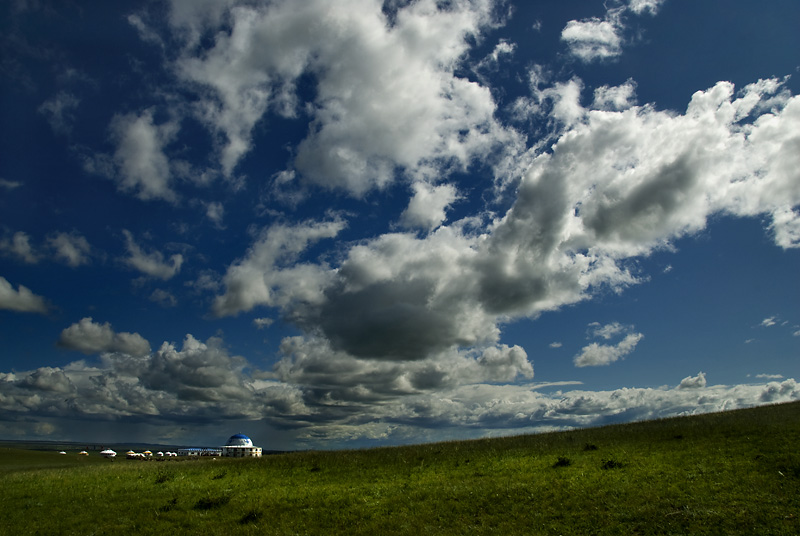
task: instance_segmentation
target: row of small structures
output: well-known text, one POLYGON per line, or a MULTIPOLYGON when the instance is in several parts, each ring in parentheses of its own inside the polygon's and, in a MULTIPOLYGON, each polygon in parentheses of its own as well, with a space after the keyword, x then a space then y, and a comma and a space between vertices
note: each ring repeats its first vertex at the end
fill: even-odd
MULTIPOLYGON (((228 442, 223 446, 218 448, 198 447, 181 448, 173 452, 167 451, 159 451, 154 454, 152 451, 148 450, 141 452, 135 452, 131 450, 126 453, 126 459, 138 459, 165 458, 181 456, 202 456, 225 457, 262 457, 262 448, 253 445, 252 440, 243 434, 235 434, 229 438, 228 442)), ((113 458, 118 455, 113 449, 105 449, 99 454, 107 458, 113 458)), ((78 455, 88 456, 88 451, 81 451, 78 455)), ((64 450, 59 454, 67 454, 64 450)))

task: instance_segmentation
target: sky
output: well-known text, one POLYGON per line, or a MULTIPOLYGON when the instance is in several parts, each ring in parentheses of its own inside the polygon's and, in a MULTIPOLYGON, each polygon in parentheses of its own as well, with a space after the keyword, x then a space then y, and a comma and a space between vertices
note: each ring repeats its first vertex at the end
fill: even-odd
POLYGON ((245 433, 264 449, 353 448, 543 432, 800 400, 800 337, 800 5, 795 1, 590 0, 519 2, 496 0, 243 0, 99 1, 11 0, 0 7, 0 438, 218 445, 233 433, 245 433))

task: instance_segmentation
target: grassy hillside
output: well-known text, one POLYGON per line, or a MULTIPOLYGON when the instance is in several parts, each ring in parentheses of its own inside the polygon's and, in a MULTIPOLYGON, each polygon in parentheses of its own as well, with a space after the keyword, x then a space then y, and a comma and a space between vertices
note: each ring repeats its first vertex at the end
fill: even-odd
MULTIPOLYGON (((119 461, 52 467, 38 458, 20 458, 14 463, 0 462, 0 487, 3 497, 0 513, 0 533, 5 534, 445 534, 800 534, 800 402, 732 412, 542 435, 357 451, 309 452, 276 455, 257 460, 200 460, 180 463, 119 461)), ((3 450, 3 458, 29 455, 3 450)))

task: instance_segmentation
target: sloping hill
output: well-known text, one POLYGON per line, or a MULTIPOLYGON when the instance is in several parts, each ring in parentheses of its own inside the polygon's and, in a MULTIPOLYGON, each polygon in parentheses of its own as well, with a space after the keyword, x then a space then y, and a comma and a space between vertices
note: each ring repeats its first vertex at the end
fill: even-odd
POLYGON ((200 460, 187 463, 112 463, 90 466, 0 473, 4 498, 0 512, 0 533, 19 534, 369 534, 800 534, 800 402, 736 411, 549 434, 352 451, 300 452, 270 456, 257 460, 200 460))

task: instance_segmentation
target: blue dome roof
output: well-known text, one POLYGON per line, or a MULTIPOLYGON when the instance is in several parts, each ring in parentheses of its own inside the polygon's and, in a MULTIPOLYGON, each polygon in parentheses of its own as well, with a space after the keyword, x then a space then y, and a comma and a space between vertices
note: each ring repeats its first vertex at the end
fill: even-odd
POLYGON ((252 440, 244 434, 239 433, 231 436, 225 446, 235 446, 252 447, 253 445, 252 440))

